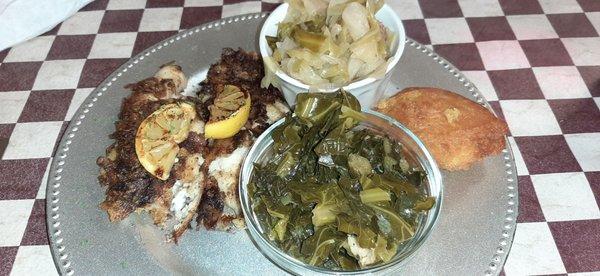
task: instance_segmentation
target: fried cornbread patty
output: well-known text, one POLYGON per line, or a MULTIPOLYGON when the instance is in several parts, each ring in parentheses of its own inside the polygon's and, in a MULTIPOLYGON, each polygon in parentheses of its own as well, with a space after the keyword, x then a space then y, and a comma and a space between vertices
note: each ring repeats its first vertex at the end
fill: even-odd
POLYGON ((509 132, 506 123, 496 117, 484 107, 464 97, 452 92, 436 88, 413 87, 404 89, 395 95, 378 103, 377 110, 394 118, 412 130, 425 144, 434 157, 441 168, 452 171, 468 169, 474 163, 488 156, 500 153, 505 146, 504 136, 509 132))

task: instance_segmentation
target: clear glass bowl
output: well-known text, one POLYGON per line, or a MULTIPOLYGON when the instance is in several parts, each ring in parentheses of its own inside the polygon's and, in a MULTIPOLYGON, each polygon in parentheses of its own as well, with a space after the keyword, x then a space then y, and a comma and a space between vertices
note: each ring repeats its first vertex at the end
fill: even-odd
POLYGON ((239 196, 248 230, 258 249, 270 260, 281 268, 293 274, 306 275, 322 274, 327 275, 352 275, 378 273, 392 273, 410 258, 420 247, 430 234, 441 210, 443 185, 442 184, 442 176, 434 160, 421 141, 407 128, 395 120, 383 114, 370 110, 364 110, 367 120, 361 123, 357 128, 367 128, 377 133, 384 134, 395 140, 403 145, 406 159, 412 167, 420 169, 427 173, 424 190, 429 196, 435 197, 436 201, 432 209, 420 216, 418 227, 413 238, 400 247, 398 253, 389 262, 358 270, 350 271, 336 271, 309 265, 294 258, 278 248, 276 244, 270 241, 253 211, 252 203, 247 191, 247 186, 252 175, 253 163, 263 163, 271 155, 273 143, 272 132, 276 127, 283 123, 283 119, 279 120, 266 130, 255 142, 244 161, 240 175, 239 196))

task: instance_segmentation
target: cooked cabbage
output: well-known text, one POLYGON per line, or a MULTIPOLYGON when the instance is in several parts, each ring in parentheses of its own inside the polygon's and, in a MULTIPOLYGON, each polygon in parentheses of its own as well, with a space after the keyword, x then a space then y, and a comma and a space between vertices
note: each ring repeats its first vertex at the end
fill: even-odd
POLYGON ((357 40, 359 39, 368 32, 370 28, 368 20, 368 13, 366 7, 356 2, 350 2, 345 8, 342 13, 343 24, 347 26, 350 34, 353 40, 357 40))
MULTIPOLYGON (((383 0, 284 0, 290 5, 285 18, 278 26, 277 37, 266 37, 273 52, 272 60, 278 68, 273 68, 273 63, 269 64, 271 69, 282 70, 292 77, 312 87, 337 87, 346 85, 351 82, 369 77, 382 78, 385 73, 395 37, 393 33, 377 20, 374 15, 383 6, 383 0)), ((273 79, 271 74, 267 79, 263 80, 263 84, 268 85, 273 79)))

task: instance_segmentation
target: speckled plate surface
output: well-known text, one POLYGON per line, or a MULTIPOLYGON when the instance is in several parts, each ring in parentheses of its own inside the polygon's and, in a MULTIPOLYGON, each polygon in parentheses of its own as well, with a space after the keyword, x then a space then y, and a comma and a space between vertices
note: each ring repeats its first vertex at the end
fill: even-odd
MULTIPOLYGON (((160 65, 172 61, 182 66, 185 73, 194 80, 201 80, 206 73, 209 65, 217 61, 223 47, 243 48, 247 50, 257 50, 257 34, 266 14, 252 14, 213 22, 180 33, 146 50, 126 63, 105 80, 86 100, 73 118, 57 150, 50 172, 47 191, 47 219, 52 253, 59 272, 69 275, 130 275, 199 274, 222 275, 277 275, 285 273, 269 261, 257 250, 246 232, 228 233, 190 230, 180 240, 178 245, 163 243, 161 234, 145 216, 132 215, 124 221, 114 224, 109 222, 105 213, 97 207, 104 197, 104 191, 97 182, 98 168, 95 161, 112 141, 107 137, 113 131, 122 98, 128 95, 123 86, 152 75, 160 65)), ((518 207, 516 173, 512 154, 508 145, 502 154, 487 159, 465 172, 444 172, 444 204, 437 224, 430 238, 407 264, 398 268, 398 272, 410 275, 498 275, 505 261, 513 238, 518 207)), ((388 95, 407 86, 430 86, 448 89, 489 107, 475 87, 449 63, 426 48, 412 41, 407 41, 405 52, 393 77, 388 95)))

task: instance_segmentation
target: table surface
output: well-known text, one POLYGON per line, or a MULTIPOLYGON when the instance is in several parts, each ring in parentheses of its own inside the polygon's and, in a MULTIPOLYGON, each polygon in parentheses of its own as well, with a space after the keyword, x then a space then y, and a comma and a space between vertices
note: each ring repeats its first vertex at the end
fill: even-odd
MULTIPOLYGON (((518 173, 520 207, 515 239, 503 272, 507 275, 556 274, 583 275, 578 272, 595 272, 600 275, 600 95, 600 0, 387 0, 403 20, 408 36, 430 47, 453 63, 478 87, 500 117, 506 120, 510 129, 509 139, 515 155, 518 173)), ((93 2, 69 19, 49 32, 13 48, 0 52, 0 140, 7 139, 8 145, 0 162, 0 275, 51 275, 56 273, 48 245, 44 208, 47 173, 55 147, 75 111, 88 94, 117 67, 147 47, 181 30, 209 21, 234 15, 272 10, 278 5, 278 1, 196 0, 101 0, 93 2)))

